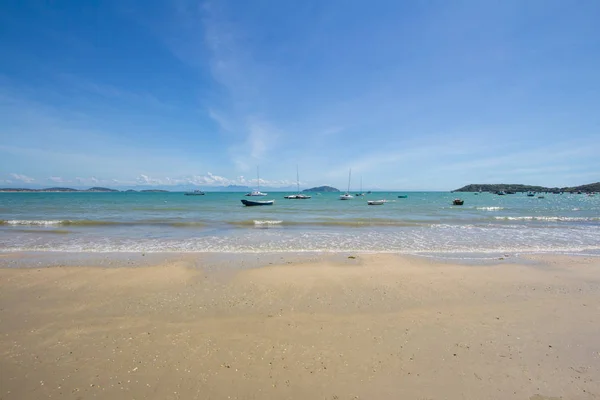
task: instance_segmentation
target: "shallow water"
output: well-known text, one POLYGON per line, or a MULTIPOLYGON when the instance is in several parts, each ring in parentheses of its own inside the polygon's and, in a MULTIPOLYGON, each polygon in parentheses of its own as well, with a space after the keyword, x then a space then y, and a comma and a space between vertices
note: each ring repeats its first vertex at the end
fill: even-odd
POLYGON ((340 202, 338 193, 314 194, 310 200, 287 200, 282 197, 288 193, 272 193, 263 199, 275 199, 275 206, 245 207, 240 203, 244 193, 208 193, 204 196, 185 196, 181 193, 0 193, 0 249, 6 251, 127 252, 336 252, 341 251, 364 252, 388 252, 412 254, 447 254, 543 252, 593 253, 600 250, 600 196, 546 194, 544 200, 520 194, 501 196, 488 193, 406 192, 399 193, 381 192, 340 202), (387 199, 383 206, 368 206, 366 200, 387 199), (463 206, 450 205, 456 196, 466 201, 463 206), (409 198, 397 198, 401 194, 407 194, 409 198))

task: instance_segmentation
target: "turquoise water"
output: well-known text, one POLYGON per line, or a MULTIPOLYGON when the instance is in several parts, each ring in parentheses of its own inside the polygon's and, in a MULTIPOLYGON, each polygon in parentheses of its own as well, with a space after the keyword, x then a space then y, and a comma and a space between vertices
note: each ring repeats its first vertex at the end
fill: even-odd
POLYGON ((600 196, 546 194, 544 199, 519 194, 502 196, 491 194, 424 192, 395 193, 381 192, 340 202, 338 193, 314 194, 310 200, 287 200, 282 197, 288 193, 271 193, 259 200, 275 199, 275 206, 245 207, 240 203, 244 193, 208 193, 204 196, 185 196, 181 193, 0 193, 0 251, 120 252, 162 252, 166 251, 195 252, 292 252, 315 251, 389 252, 413 254, 459 254, 519 252, 554 252, 593 253, 600 250, 600 196), (368 206, 366 200, 387 199, 383 206, 368 206), (464 206, 453 206, 451 200, 458 196, 465 200, 464 206), (409 198, 399 199, 398 194, 407 194, 409 198))

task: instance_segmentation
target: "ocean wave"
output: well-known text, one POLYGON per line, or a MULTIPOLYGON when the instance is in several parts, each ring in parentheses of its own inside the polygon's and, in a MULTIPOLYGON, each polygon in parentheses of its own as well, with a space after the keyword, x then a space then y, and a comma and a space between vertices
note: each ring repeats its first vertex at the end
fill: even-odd
POLYGON ((61 220, 0 220, 0 225, 26 226, 48 226, 61 225, 65 222, 61 220))
POLYGON ((503 207, 492 206, 490 207, 477 207, 478 210, 491 211, 495 211, 502 210, 505 208, 503 207))
POLYGON ((260 226, 267 225, 265 226, 274 225, 279 225, 283 223, 283 221, 279 220, 254 220, 254 225, 260 226))
POLYGON ((600 221, 600 217, 574 217, 552 216, 496 216, 495 219, 498 220, 523 221, 548 221, 571 222, 583 222, 600 221))
POLYGON ((270 225, 305 227, 408 227, 431 226, 432 221, 407 221, 387 219, 367 218, 355 218, 353 219, 336 219, 296 221, 282 220, 253 220, 231 221, 227 221, 228 224, 240 227, 270 225))
POLYGON ((0 220, 0 225, 19 226, 87 226, 91 227, 96 226, 132 226, 139 225, 185 227, 199 227, 207 225, 203 222, 199 221, 183 221, 179 222, 159 220, 133 221, 118 221, 96 220, 0 220))
POLYGON ((33 233, 40 234, 67 234, 71 233, 71 231, 64 229, 39 228, 35 229, 36 228, 15 228, 13 231, 11 228, 11 232, 27 233, 29 234, 33 233))
POLYGON ((513 255, 555 253, 600 257, 600 246, 589 245, 585 246, 550 246, 504 245, 485 247, 444 248, 410 249, 343 247, 314 246, 308 247, 250 246, 243 247, 235 246, 194 247, 186 246, 154 246, 146 244, 114 245, 65 245, 51 247, 42 245, 6 247, 0 250, 0 254, 5 253, 26 252, 61 253, 172 253, 196 254, 200 253, 211 254, 219 253, 236 254, 282 254, 307 253, 324 254, 346 253, 350 252, 356 254, 396 254, 429 256, 452 255, 460 254, 462 258, 470 258, 466 255, 476 255, 478 259, 483 255, 504 254, 508 253, 513 255))
MULTIPOLYGON (((15 227, 16 231, 25 231, 16 235, 9 229, 0 230, 0 241, 4 250, 78 252, 164 252, 207 253, 216 252, 231 253, 318 252, 370 252, 413 253, 450 253, 473 252, 491 253, 505 251, 513 252, 538 251, 572 251, 597 250, 600 246, 598 242, 600 226, 573 226, 574 224, 531 224, 535 229, 525 229, 518 223, 497 223, 484 226, 440 224, 403 229, 388 229, 375 227, 362 229, 255 229, 250 228, 222 230, 218 229, 195 232, 178 235, 164 229, 148 230, 134 230, 132 235, 122 230, 106 230, 78 232, 74 229, 67 235, 53 235, 27 234, 27 230, 55 230, 56 228, 15 227)), ((277 221, 264 219, 257 227, 281 226, 277 221), (269 221, 272 225, 263 223, 269 221)))

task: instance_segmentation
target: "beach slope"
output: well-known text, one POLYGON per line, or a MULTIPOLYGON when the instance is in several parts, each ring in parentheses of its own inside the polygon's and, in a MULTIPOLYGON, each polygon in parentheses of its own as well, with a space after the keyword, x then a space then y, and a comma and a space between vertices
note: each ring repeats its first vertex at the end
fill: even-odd
POLYGON ((283 260, 260 268, 212 267, 199 256, 188 256, 155 266, 16 268, 0 268, 0 399, 145 399, 532 399, 589 399, 600 398, 600 263, 597 258, 545 257, 518 263, 503 260, 493 265, 460 265, 389 255, 372 255, 349 258, 339 256, 303 262, 283 260))

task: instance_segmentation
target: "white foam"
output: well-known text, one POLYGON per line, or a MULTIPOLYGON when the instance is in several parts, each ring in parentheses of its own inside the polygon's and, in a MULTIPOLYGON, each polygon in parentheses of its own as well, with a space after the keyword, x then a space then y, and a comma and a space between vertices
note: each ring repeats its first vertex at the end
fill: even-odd
POLYGON ((59 225, 63 223, 63 221, 61 220, 8 220, 3 222, 4 224, 11 225, 20 226, 18 225, 27 226, 44 226, 59 225))
POLYGON ((261 226, 264 225, 278 225, 283 223, 283 221, 279 220, 254 220, 254 224, 257 225, 261 226))
POLYGON ((506 216, 507 217, 501 216, 496 216, 495 219, 500 220, 528 221, 552 221, 575 222, 592 221, 596 221, 600 220, 600 218, 595 218, 591 217, 587 218, 583 217, 573 217, 551 216, 520 216, 516 217, 506 216))
POLYGON ((495 207, 491 206, 493 207, 477 207, 478 210, 491 211, 495 211, 502 210, 505 208, 503 207, 495 207))

